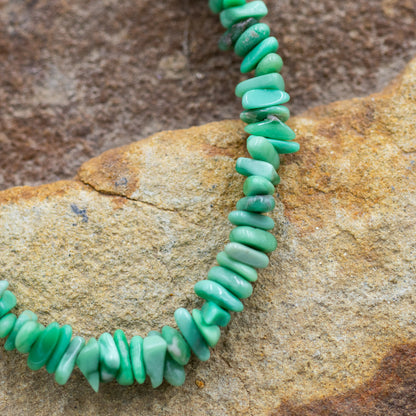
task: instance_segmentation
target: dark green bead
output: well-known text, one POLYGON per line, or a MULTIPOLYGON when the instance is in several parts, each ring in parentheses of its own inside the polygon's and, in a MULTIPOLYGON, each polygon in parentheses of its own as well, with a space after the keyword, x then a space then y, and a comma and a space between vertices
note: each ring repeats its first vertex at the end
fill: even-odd
POLYGON ((223 8, 223 0, 209 0, 209 7, 213 13, 217 14, 220 13, 223 8))
POLYGON ((16 306, 17 301, 15 295, 11 292, 7 290, 4 290, 3 296, 1 297, 0 302, 0 318, 7 314, 12 308, 16 306))
POLYGON ((264 108, 272 106, 277 106, 286 103, 290 100, 290 96, 286 92, 276 89, 253 89, 244 93, 242 100, 242 105, 244 109, 248 110, 255 109, 264 108))
MULTIPOLYGON (((27 321, 37 321, 37 316, 33 312, 29 310, 24 310, 18 317, 14 325, 13 329, 7 339, 5 343, 4 347, 8 352, 16 348, 15 343, 17 335, 19 331, 27 321)), ((5 295, 7 292, 6 290, 5 295)))
POLYGON ((260 19, 267 15, 268 10, 266 6, 263 1, 253 1, 243 5, 230 8, 223 10, 220 14, 220 20, 222 25, 227 29, 237 22, 251 17, 258 19, 260 19))
POLYGON ((12 331, 14 326, 17 319, 16 315, 12 313, 11 313, 4 316, 0 319, 0 338, 4 338, 8 336, 12 331))
POLYGON ((262 213, 269 212, 273 210, 275 206, 275 201, 272 195, 257 195, 255 196, 250 196, 242 198, 238 201, 236 206, 237 210, 248 211, 258 213, 262 213))
POLYGON ((243 187, 243 191, 246 196, 263 195, 273 195, 275 191, 275 187, 270 181, 263 177, 259 176, 249 176, 244 183, 243 187))
MULTIPOLYGON (((279 90, 284 92, 285 86, 284 81, 281 75, 276 73, 275 73, 265 75, 248 79, 239 83, 235 89, 235 95, 238 97, 243 97, 248 91, 255 90, 279 90)), ((286 93, 281 96, 286 97, 286 93)), ((259 105, 259 106, 263 107, 263 104, 259 105)))
POLYGON ((58 384, 63 385, 67 382, 73 371, 78 355, 84 346, 85 344, 85 339, 79 336, 75 336, 72 340, 60 361, 55 372, 55 380, 58 384))
MULTIPOLYGON (((236 211, 232 211, 228 216, 229 221, 233 224, 239 226, 250 226, 261 229, 265 230, 269 230, 274 228, 274 223, 273 219, 267 216, 253 212, 238 210, 236 211)), ((251 178, 256 178, 254 177, 248 177, 251 178)))
POLYGON ((230 231, 230 242, 237 242, 267 253, 271 252, 275 250, 277 246, 277 242, 274 236, 270 233, 264 230, 263 230, 248 226, 239 226, 230 231))
POLYGON ((110 333, 103 333, 99 338, 98 342, 100 351, 100 378, 102 382, 108 382, 114 379, 119 371, 120 365, 120 356, 117 347, 113 338, 110 333))
POLYGON ((99 366, 99 344, 95 338, 91 338, 87 343, 82 349, 78 355, 76 363, 83 375, 84 375, 88 382, 95 392, 98 392, 99 388, 100 379, 99 366))
POLYGON ((146 377, 146 373, 143 355, 143 338, 139 336, 134 336, 130 341, 130 353, 132 364, 133 373, 136 380, 139 384, 143 384, 146 377))
POLYGON ((218 43, 219 49, 223 51, 231 50, 241 35, 246 29, 255 24, 258 23, 258 20, 251 17, 244 20, 236 23, 223 34, 220 39, 218 43))
POLYGON ((164 326, 162 329, 162 335, 167 343, 167 350, 169 354, 177 363, 181 365, 185 365, 190 361, 191 351, 189 346, 179 331, 169 326, 164 326))
POLYGON ((252 295, 253 289, 250 283, 239 275, 231 270, 220 266, 214 266, 209 270, 208 275, 208 279, 217 283, 218 283, 228 290, 239 299, 243 299, 252 295))
POLYGON ((285 141, 273 139, 268 139, 267 137, 267 139, 274 147, 279 154, 287 154, 294 153, 298 151, 300 147, 299 143, 291 141, 285 141))
POLYGON ((59 338, 55 348, 52 354, 48 360, 46 364, 46 369, 49 374, 54 373, 61 359, 68 347, 70 343, 72 335, 72 327, 69 325, 64 325, 60 330, 59 338))
POLYGON ((195 323, 200 333, 204 339, 207 344, 211 347, 213 347, 217 344, 221 334, 220 329, 217 325, 209 325, 204 322, 202 318, 201 311, 195 308, 192 312, 192 316, 195 323))
POLYGON ((185 381, 185 371, 183 366, 178 363, 169 356, 167 356, 165 362, 164 373, 164 377, 166 381, 170 384, 174 386, 181 386, 185 381))
POLYGON ((240 66, 240 73, 247 73, 251 71, 256 68, 257 64, 268 54, 272 52, 276 52, 279 46, 277 39, 274 37, 268 37, 261 42, 248 53, 244 58, 240 66))
POLYGON ((266 268, 270 260, 266 254, 239 243, 231 242, 225 246, 225 251, 227 255, 233 259, 253 267, 258 268, 266 268))
POLYGON ((35 321, 27 321, 20 329, 16 337, 15 344, 16 348, 19 352, 24 354, 29 352, 32 346, 36 341, 43 331, 45 327, 39 323, 35 321))
POLYGON ((29 368, 34 371, 38 370, 44 366, 53 352, 55 347, 58 342, 60 332, 59 323, 53 322, 46 327, 30 350, 27 362, 29 368))
POLYGON ((241 174, 245 176, 261 176, 265 178, 270 181, 273 185, 277 185, 280 181, 280 178, 273 166, 270 163, 253 159, 241 157, 237 159, 236 166, 236 171, 241 174))
POLYGON ((114 340, 117 347, 120 358, 120 367, 116 377, 117 382, 121 385, 129 385, 133 384, 134 380, 132 368, 130 355, 129 346, 127 339, 124 333, 121 329, 117 329, 114 334, 114 340))
MULTIPOLYGON (((216 258, 219 265, 220 265, 234 271, 249 281, 252 282, 256 281, 258 277, 257 272, 254 268, 248 265, 238 261, 230 257, 224 252, 219 252, 216 258)), ((244 212, 242 211, 232 211, 235 212, 244 212)), ((252 214, 255 215, 260 215, 258 214, 252 214)), ((240 225, 239 223, 235 225, 240 225)))
POLYGON ((228 8, 242 5, 246 3, 246 0, 222 0, 222 5, 223 9, 227 9, 228 8))
POLYGON ((256 76, 259 76, 275 72, 280 72, 283 66, 283 62, 282 59, 278 54, 274 53, 270 53, 265 56, 265 57, 261 59, 256 68, 255 73, 256 76))
POLYGON ((167 348, 166 342, 162 336, 147 336, 143 341, 143 356, 147 375, 149 376, 153 388, 156 388, 162 384, 164 372, 167 348))
POLYGON ((224 327, 230 322, 231 316, 227 311, 223 309, 215 303, 210 301, 205 303, 201 309, 201 313, 203 321, 208 325, 218 325, 224 327))
POLYGON ((261 122, 255 123, 250 124, 245 127, 245 131, 250 134, 255 135, 263 136, 267 138, 282 140, 286 140, 288 141, 293 140, 296 136, 292 129, 284 123, 277 119, 268 119, 261 122))
POLYGON ((252 26, 245 31, 236 42, 234 49, 235 52, 238 56, 243 57, 248 53, 259 43, 270 35, 270 29, 268 25, 263 23, 259 23, 252 26))
POLYGON ((283 122, 287 121, 290 117, 290 112, 288 108, 282 105, 272 106, 264 108, 255 109, 242 112, 240 115, 241 120, 248 124, 257 122, 262 121, 271 116, 276 117, 283 122))
POLYGON ((280 161, 279 156, 277 152, 274 148, 272 144, 267 141, 264 137, 260 136, 255 136, 251 135, 247 140, 247 149, 249 153, 253 159, 259 160, 270 163, 277 171, 280 165, 280 161))

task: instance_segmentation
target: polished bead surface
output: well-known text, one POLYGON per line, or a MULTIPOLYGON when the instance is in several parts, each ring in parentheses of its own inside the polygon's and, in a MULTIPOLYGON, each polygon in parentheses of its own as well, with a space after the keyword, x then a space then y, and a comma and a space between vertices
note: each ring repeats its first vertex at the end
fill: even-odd
POLYGON ((116 376, 120 367, 120 356, 117 347, 113 338, 110 333, 104 333, 99 337, 100 361, 100 377, 101 381, 106 382, 113 380, 116 376))
POLYGON ((241 174, 245 176, 261 176, 265 178, 270 181, 273 185, 277 185, 280 181, 280 178, 275 169, 270 163, 249 158, 241 157, 237 159, 236 166, 236 171, 241 174))
POLYGON ((204 322, 202 318, 201 311, 197 309, 193 309, 192 314, 193 319, 200 333, 203 337, 205 341, 210 347, 214 347, 218 342, 221 334, 220 329, 217 325, 209 325, 204 322))
MULTIPOLYGON (((37 321, 37 315, 33 313, 33 312, 29 310, 25 310, 18 316, 13 328, 5 343, 4 348, 8 351, 15 349, 15 341, 18 333, 25 323, 29 321, 37 321)), ((6 290, 5 295, 7 292, 6 290)))
POLYGON ((258 213, 264 213, 269 212, 273 210, 275 206, 275 201, 272 195, 257 195, 255 196, 249 196, 242 198, 238 201, 236 206, 237 210, 248 211, 258 213))
POLYGON ((204 303, 203 307, 201 309, 201 315, 204 322, 208 325, 216 325, 224 327, 230 322, 231 316, 228 312, 213 302, 209 301, 204 303))
POLYGON ((85 344, 85 339, 79 336, 75 336, 72 340, 60 361, 55 372, 55 380, 58 384, 63 385, 67 382, 74 368, 77 357, 81 350, 85 344))
POLYGON ((240 243, 264 252, 269 253, 273 251, 277 248, 277 243, 276 239, 272 234, 267 231, 248 226, 239 226, 230 231, 230 241, 240 243))
POLYGON ((259 176, 249 176, 245 181, 243 187, 243 191, 246 196, 263 195, 273 195, 275 191, 275 187, 270 181, 263 177, 259 176))
POLYGON ((256 68, 255 73, 256 76, 260 76, 271 73, 276 72, 280 72, 283 66, 283 61, 281 57, 277 54, 275 53, 269 53, 261 59, 256 68))
POLYGON ((266 254, 239 243, 231 242, 225 246, 225 251, 231 258, 253 267, 258 268, 263 268, 267 267, 269 263, 269 259, 266 254))
POLYGON ((167 348, 167 344, 162 336, 156 336, 154 335, 145 337, 143 341, 143 356, 146 372, 150 379, 153 389, 161 385, 163 381, 165 363, 167 348))
POLYGON ((121 329, 117 329, 114 334, 114 339, 120 358, 120 367, 116 377, 117 382, 121 385, 129 385, 133 384, 134 380, 131 362, 130 355, 129 345, 126 337, 124 333, 121 329))
POLYGON ((0 280, 0 299, 1 299, 4 293, 7 289, 9 285, 8 281, 6 280, 0 280))
POLYGON ((274 37, 268 37, 261 42, 250 51, 244 58, 240 66, 240 73, 247 73, 255 69, 259 62, 269 53, 276 52, 279 46, 277 39, 274 37))
POLYGON ((8 336, 11 332, 12 331, 15 324, 17 318, 15 314, 11 313, 4 316, 0 319, 0 338, 4 338, 8 336))
POLYGON ((28 353, 33 345, 44 330, 44 326, 36 321, 27 321, 20 329, 16 336, 15 345, 17 350, 21 353, 28 353))
POLYGON ((228 8, 242 5, 246 3, 246 0, 222 0, 222 5, 223 9, 224 9, 228 8))
POLYGON ((230 27, 237 22, 250 17, 260 19, 267 15, 268 10, 266 6, 263 1, 258 1, 256 0, 239 6, 233 7, 223 10, 220 14, 220 20, 222 25, 226 28, 230 27))
MULTIPOLYGON (((257 271, 252 267, 246 264, 240 262, 230 257, 223 251, 217 254, 216 260, 218 264, 231 270, 236 272, 247 280, 251 282, 255 282, 258 278, 257 271)), ((244 212, 242 211, 232 211, 235 212, 244 212)), ((253 215, 259 215, 258 213, 253 215)), ((240 225, 239 223, 234 225, 240 225)))
POLYGON ((267 139, 275 148, 278 153, 281 154, 287 154, 294 153, 298 151, 300 147, 299 143, 291 141, 285 141, 273 139, 267 139))
POLYGON ((274 228, 274 223, 273 219, 265 215, 260 214, 247 211, 237 210, 231 212, 228 216, 229 221, 233 224, 238 226, 242 226, 246 225, 265 230, 269 230, 274 228))
POLYGON ((12 308, 16 306, 17 301, 15 295, 11 292, 7 290, 4 290, 4 292, 0 300, 0 317, 2 317, 8 313, 12 308))
POLYGON ((270 36, 270 29, 268 25, 263 23, 259 23, 254 25, 249 28, 240 36, 235 45, 234 50, 238 56, 243 57, 255 47, 258 43, 270 36))
POLYGON ((72 334, 72 327, 69 325, 64 325, 60 330, 59 338, 55 348, 52 354, 48 360, 46 364, 46 369, 49 374, 54 373, 61 359, 69 345, 71 340, 72 334))
POLYGON ((181 386, 185 381, 185 371, 183 365, 179 364, 168 355, 165 360, 164 377, 166 381, 170 384, 174 386, 181 386))
POLYGON ((227 30, 221 37, 218 43, 219 49, 223 51, 231 50, 239 38, 246 29, 255 24, 258 23, 258 20, 253 18, 249 18, 244 20, 243 20, 236 23, 227 30))
POLYGON ((265 120, 267 118, 270 116, 276 117, 285 123, 290 117, 290 112, 288 108, 282 105, 273 106, 262 108, 245 111, 240 113, 241 120, 249 124, 265 120))
POLYGON ((252 158, 258 160, 264 161, 269 163, 277 170, 280 165, 280 161, 279 156, 277 152, 271 143, 267 141, 264 137, 260 136, 255 136, 251 135, 247 140, 247 149, 252 158))
POLYGON ((87 380, 88 382, 95 392, 98 392, 99 388, 100 379, 99 366, 99 344, 95 338, 91 338, 81 350, 76 360, 76 363, 78 367, 87 380))
POLYGON ((245 127, 245 131, 250 134, 263 136, 269 138, 274 139, 285 140, 289 141, 294 139, 296 136, 292 129, 284 123, 278 119, 268 119, 263 121, 255 123, 250 124, 245 127))
POLYGON ((140 384, 144 383, 146 377, 146 373, 143 355, 143 338, 140 336, 134 336, 130 341, 130 353, 133 373, 136 381, 140 384))
POLYGON ((223 0, 209 0, 209 7, 213 13, 217 14, 220 13, 223 8, 223 0))
MULTIPOLYGON (((284 92, 285 86, 283 79, 281 75, 277 73, 273 73, 265 75, 248 79, 239 83, 235 89, 235 95, 238 97, 243 97, 246 92, 253 90, 279 90, 284 92)), ((284 97, 288 96, 289 97, 287 93, 285 93, 284 97)))
POLYGON ((228 269, 221 266, 214 266, 209 270, 208 275, 208 279, 218 283, 229 291, 239 299, 243 299, 251 296, 253 289, 251 285, 247 280, 243 278, 233 271, 228 269))
POLYGON ((57 322, 53 322, 46 327, 34 344, 30 350, 27 362, 29 368, 35 371, 38 370, 44 366, 53 352, 55 347, 58 342, 60 331, 59 325, 57 322))
POLYGON ((167 350, 169 354, 178 364, 182 365, 186 365, 189 361, 191 355, 191 351, 189 346, 179 331, 169 326, 163 326, 161 333, 167 344, 167 350))
POLYGON ((263 108, 273 106, 277 106, 286 103, 290 100, 290 95, 283 91, 276 89, 252 89, 244 93, 242 100, 242 104, 243 108, 247 110, 263 108))

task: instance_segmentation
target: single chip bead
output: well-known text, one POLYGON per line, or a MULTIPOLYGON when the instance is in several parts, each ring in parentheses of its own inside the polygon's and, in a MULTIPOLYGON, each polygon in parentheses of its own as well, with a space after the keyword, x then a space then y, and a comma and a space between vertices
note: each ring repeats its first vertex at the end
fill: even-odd
POLYGON ((192 314, 193 319, 200 333, 203 337, 206 342, 210 347, 214 347, 218 342, 221 334, 220 329, 217 325, 209 325, 204 322, 202 318, 201 311, 197 309, 193 309, 192 314))
POLYGON ((270 36, 270 29, 268 25, 263 23, 259 23, 254 25, 249 28, 240 36, 235 45, 234 50, 238 56, 243 57, 255 47, 258 43, 270 36))
POLYGON ((131 362, 130 356, 129 345, 126 337, 124 333, 121 329, 117 329, 114 334, 114 340, 117 347, 120 358, 120 367, 116 377, 117 382, 121 385, 129 385, 133 384, 134 380, 131 362))
POLYGON ((275 117, 279 119, 283 122, 287 121, 290 117, 290 112, 288 108, 282 105, 276 105, 278 106, 273 106, 262 108, 245 111, 240 114, 241 120, 248 124, 253 123, 264 120, 270 116, 275 117))
POLYGON ((267 231, 248 226, 238 226, 231 231, 229 237, 231 242, 237 242, 248 246, 267 253, 274 251, 277 247, 277 243, 276 239, 272 234, 267 231))
POLYGON ((76 363, 78 367, 87 380, 88 382, 95 392, 98 392, 99 388, 100 379, 99 364, 99 344, 95 338, 91 338, 82 349, 78 355, 76 363))
POLYGON ((279 46, 277 39, 274 37, 268 37, 251 50, 244 58, 240 66, 240 73, 247 73, 251 71, 256 68, 257 64, 268 54, 272 52, 276 52, 279 46))
MULTIPOLYGON (((273 219, 267 216, 260 214, 252 212, 240 210, 236 210, 231 212, 228 216, 229 221, 233 224, 239 226, 244 226, 246 225, 265 230, 270 230, 274 228, 274 223, 273 219)), ((260 178, 255 176, 250 177, 246 180, 253 178, 260 178)))
POLYGON ((227 311, 223 309, 214 302, 209 301, 204 303, 203 307, 201 309, 201 313, 203 321, 208 325, 216 325, 224 327, 230 322, 231 316, 227 311))
MULTIPOLYGON (((29 321, 37 321, 37 315, 33 313, 33 312, 29 310, 24 310, 18 317, 11 332, 6 341, 4 347, 7 351, 11 351, 11 350, 15 349, 15 341, 18 333, 25 323, 29 321)), ((5 294, 7 293, 6 291, 5 294)))
POLYGON ((185 365, 190 361, 191 351, 189 346, 179 331, 169 326, 164 326, 161 331, 163 337, 167 343, 167 350, 169 354, 177 363, 181 365, 185 365))
POLYGON ((245 181, 243 187, 243 191, 246 196, 263 195, 273 195, 275 191, 275 187, 270 181, 263 177, 259 176, 249 176, 245 181))
POLYGON ((119 371, 120 365, 120 356, 117 347, 113 338, 110 333, 103 333, 98 340, 99 344, 100 354, 100 378, 102 382, 108 382, 114 379, 119 371))
POLYGON ((241 157, 237 159, 236 166, 236 171, 241 174, 245 176, 261 176, 265 178, 270 181, 273 185, 277 185, 280 181, 280 178, 273 166, 270 163, 253 159, 241 157))
POLYGON ((242 21, 238 22, 228 29, 221 37, 218 43, 219 49, 223 51, 231 50, 241 35, 246 29, 255 24, 258 23, 258 20, 250 17, 250 18, 246 19, 242 21))
POLYGON ((223 9, 224 9, 228 8, 242 5, 246 3, 246 0, 222 0, 222 5, 223 9))
POLYGON ((260 19, 267 15, 268 11, 266 6, 263 1, 254 1, 238 6, 229 8, 224 10, 220 14, 220 20, 222 25, 227 29, 237 22, 251 17, 253 18, 260 19))
POLYGON ((32 346, 36 341, 43 331, 45 327, 38 322, 34 321, 28 321, 22 326, 17 334, 16 338, 15 343, 16 348, 19 352, 24 354, 29 352, 32 346))
POLYGON ((237 210, 250 211, 250 212, 261 213, 269 212, 273 210, 275 206, 275 201, 272 195, 257 195, 255 196, 250 196, 242 198, 238 201, 236 206, 237 210))
POLYGON ((1 299, 4 293, 7 289, 9 285, 9 282, 6 280, 0 280, 0 299, 1 299))
POLYGON ((174 386, 181 386, 185 381, 185 371, 183 365, 179 364, 168 355, 165 360, 164 377, 166 381, 170 384, 174 386))
POLYGON ((167 348, 167 344, 162 336, 156 336, 154 335, 145 337, 143 341, 143 356, 146 372, 150 379, 153 388, 156 388, 162 384, 163 380, 164 371, 167 348))
POLYGON ((55 372, 55 380, 58 384, 63 385, 67 382, 73 371, 78 355, 84 346, 85 344, 85 340, 83 337, 77 336, 72 339, 72 340, 64 354, 61 359, 55 372))
POLYGON ((285 140, 289 141, 294 139, 296 136, 293 130, 288 126, 284 123, 277 119, 268 119, 262 122, 254 123, 250 124, 245 127, 245 131, 250 134, 262 136, 273 139, 285 140))
POLYGON ((294 153, 298 151, 300 147, 299 143, 291 141, 285 141, 273 139, 267 139, 274 147, 279 154, 287 154, 294 153))
POLYGON ((12 331, 14 326, 17 319, 16 315, 12 313, 11 313, 4 316, 0 319, 0 338, 4 338, 8 336, 11 332, 12 331))
POLYGON ((252 158, 258 160, 264 161, 269 163, 277 170, 280 165, 280 161, 279 156, 272 144, 267 141, 264 137, 260 136, 255 136, 251 135, 247 140, 247 149, 252 158))
POLYGON ((239 243, 231 242, 225 246, 225 251, 232 259, 236 260, 253 267, 258 268, 265 268, 269 263, 269 259, 266 254, 239 243))
POLYGON ((213 281, 207 280, 203 280, 196 283, 194 287, 194 290, 197 295, 198 296, 208 301, 211 301, 216 303, 221 307, 228 311, 237 312, 241 312, 244 308, 244 307, 241 301, 225 288, 221 285, 213 281))
POLYGON ((223 8, 223 0, 209 0, 209 7, 213 13, 217 14, 220 13, 223 8))
POLYGON ((44 366, 53 352, 58 342, 60 331, 59 325, 57 322, 53 322, 46 327, 34 344, 30 350, 27 362, 29 368, 34 371, 38 370, 44 366))
MULTIPOLYGON (((230 257, 223 251, 218 254, 216 258, 218 264, 231 270, 236 272, 247 280, 251 282, 255 282, 258 277, 257 272, 254 268, 243 263, 235 260, 230 257)), ((235 212, 245 212, 243 211, 232 211, 235 212)), ((260 215, 258 214, 252 214, 255 215, 260 215)), ((239 223, 235 225, 240 225, 239 223)), ((252 213, 247 213, 250 214, 252 213)), ((269 217, 264 217, 267 218, 269 217)))
POLYGON ((143 338, 139 336, 134 336, 130 341, 130 353, 133 373, 136 381, 140 384, 144 383, 146 377, 146 373, 143 355, 143 338))
POLYGON ((265 57, 261 59, 256 68, 255 73, 256 76, 260 76, 271 73, 276 72, 280 72, 283 66, 283 62, 281 57, 278 54, 274 53, 270 53, 265 56, 265 57))
MULTIPOLYGON (((210 358, 210 353, 209 348, 199 331, 191 315, 187 310, 183 308, 179 308, 174 312, 174 317, 179 329, 193 352, 197 357, 200 361, 206 361, 210 358)), ((198 282, 195 286, 200 283, 202 282, 198 282)))
POLYGON ((247 110, 263 108, 273 106, 277 106, 286 103, 290 100, 290 96, 286 92, 276 89, 252 89, 243 94, 242 103, 243 108, 247 110))
POLYGON ((5 290, 0 300, 0 318, 7 314, 10 310, 16 306, 17 301, 15 295, 11 292, 7 290, 5 290))
POLYGON ((245 93, 251 90, 277 90, 284 91, 285 86, 283 78, 280 74, 274 73, 252 78, 250 78, 241 82, 236 86, 235 91, 235 95, 238 97, 243 97, 245 93))
POLYGON ((239 299, 243 299, 251 296, 253 289, 251 285, 247 280, 243 278, 233 271, 228 269, 221 266, 214 266, 209 270, 208 275, 208 279, 217 283, 218 283, 228 290, 239 299))
POLYGON ((64 325, 60 330, 59 338, 55 348, 52 354, 48 360, 46 364, 46 369, 49 374, 54 373, 61 359, 68 347, 70 343, 72 335, 72 327, 69 325, 64 325))

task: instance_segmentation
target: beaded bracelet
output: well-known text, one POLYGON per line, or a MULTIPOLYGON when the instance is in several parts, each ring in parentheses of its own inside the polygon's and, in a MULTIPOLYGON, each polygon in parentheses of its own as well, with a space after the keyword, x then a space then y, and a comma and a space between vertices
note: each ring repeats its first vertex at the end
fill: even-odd
POLYGON ((283 105, 289 101, 280 71, 283 65, 281 57, 277 55, 278 41, 271 36, 269 26, 258 21, 267 14, 267 8, 263 1, 227 0, 209 0, 209 6, 213 13, 219 13, 221 23, 227 30, 219 40, 220 50, 234 50, 237 55, 243 58, 240 70, 245 74, 255 70, 255 76, 238 84, 235 90, 236 97, 241 97, 244 110, 239 116, 247 125, 244 130, 251 135, 247 138, 247 149, 252 158, 238 158, 235 171, 247 177, 243 187, 244 197, 237 202, 236 209, 229 214, 228 219, 235 227, 230 233, 229 242, 216 258, 218 265, 211 268, 206 279, 194 284, 195 293, 206 301, 201 309, 193 309, 191 313, 183 308, 176 309, 174 316, 178 329, 165 325, 160 332, 151 330, 146 337, 134 336, 129 343, 122 329, 116 330, 113 336, 109 333, 102 334, 98 340, 91 338, 87 343, 83 337, 78 336, 72 337, 72 329, 70 325, 61 326, 55 321, 46 327, 37 321, 36 314, 26 309, 18 317, 9 311, 16 306, 16 297, 8 289, 8 281, 0 281, 0 338, 6 338, 5 349, 9 351, 15 349, 24 354, 28 353, 27 364, 30 369, 37 370, 45 366, 48 373, 55 373, 55 381, 62 385, 67 382, 76 364, 94 390, 98 391, 100 382, 109 382, 115 378, 120 385, 132 385, 135 379, 140 385, 148 376, 154 388, 160 386, 164 379, 173 386, 183 385, 185 378, 184 366, 189 362, 192 351, 201 362, 210 358, 210 347, 215 347, 220 337, 220 327, 226 326, 230 320, 230 313, 243 311, 242 299, 249 297, 253 290, 251 283, 257 280, 257 268, 265 268, 269 262, 267 254, 275 250, 277 243, 275 237, 269 232, 274 226, 274 220, 262 214, 272 211, 275 205, 273 194, 280 179, 276 171, 280 165, 279 155, 299 151, 299 144, 292 141, 296 135, 285 123, 289 117, 289 110, 283 105))

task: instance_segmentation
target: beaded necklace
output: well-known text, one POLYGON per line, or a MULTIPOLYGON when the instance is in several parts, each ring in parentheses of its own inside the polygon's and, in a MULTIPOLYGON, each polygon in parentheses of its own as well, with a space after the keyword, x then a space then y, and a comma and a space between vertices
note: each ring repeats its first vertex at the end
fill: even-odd
POLYGON ((178 329, 166 325, 160 331, 150 331, 146 337, 135 336, 128 341, 123 331, 119 328, 114 334, 104 333, 98 339, 92 338, 87 342, 80 336, 72 336, 71 325, 60 326, 56 321, 46 326, 38 322, 37 314, 25 309, 18 317, 10 311, 18 304, 15 295, 8 290, 8 281, 0 281, 0 338, 6 338, 5 349, 9 351, 15 349, 24 354, 28 354, 27 362, 29 369, 38 370, 44 366, 49 374, 54 373, 56 382, 62 385, 67 382, 75 366, 79 368, 93 389, 98 392, 100 382, 109 382, 115 378, 120 385, 131 385, 135 381, 142 384, 148 375, 153 388, 160 386, 164 380, 177 387, 185 382, 184 366, 189 362, 192 352, 201 362, 210 358, 210 348, 216 345, 220 337, 220 329, 230 322, 230 312, 240 312, 244 309, 241 300, 250 296, 253 290, 251 283, 257 280, 257 268, 266 268, 269 262, 268 253, 274 251, 277 245, 275 237, 269 232, 274 226, 274 221, 264 214, 275 208, 274 192, 280 178, 276 171, 280 164, 279 154, 293 153, 299 150, 299 144, 292 141, 296 134, 284 123, 290 118, 289 110, 283 105, 290 100, 280 73, 283 63, 281 57, 277 55, 278 41, 271 35, 269 25, 259 22, 267 13, 267 8, 263 1, 256 0, 248 3, 244 0, 209 0, 209 6, 213 13, 219 14, 221 23, 227 30, 219 40, 219 48, 224 51, 233 49, 237 55, 243 58, 240 69, 245 74, 255 70, 255 76, 239 83, 235 90, 236 96, 242 98, 243 111, 239 116, 247 125, 244 130, 250 135, 247 140, 247 149, 252 158, 237 158, 236 171, 246 177, 243 188, 244 196, 237 202, 236 209, 229 214, 228 219, 235 226, 228 237, 230 241, 216 257, 218 265, 209 270, 207 277, 194 285, 195 294, 206 301, 200 309, 193 309, 191 313, 183 307, 175 311, 174 316, 178 329))

